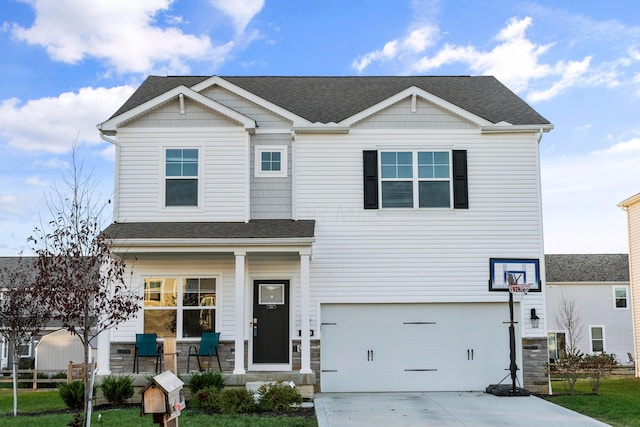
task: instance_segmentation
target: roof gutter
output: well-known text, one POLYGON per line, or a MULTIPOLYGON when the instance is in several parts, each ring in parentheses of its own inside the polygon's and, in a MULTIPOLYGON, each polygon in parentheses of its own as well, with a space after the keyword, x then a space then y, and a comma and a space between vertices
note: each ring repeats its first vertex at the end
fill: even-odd
POLYGON ((113 139, 107 137, 103 132, 102 128, 102 124, 97 124, 96 127, 99 130, 99 134, 101 139, 114 145, 117 145, 117 141, 113 139))
POLYGON ((541 125, 523 125, 497 124, 499 125, 482 126, 480 131, 484 134, 511 133, 527 133, 534 132, 538 133, 538 141, 540 141, 541 137, 544 132, 548 132, 553 129, 553 125, 549 124, 540 126, 541 125))

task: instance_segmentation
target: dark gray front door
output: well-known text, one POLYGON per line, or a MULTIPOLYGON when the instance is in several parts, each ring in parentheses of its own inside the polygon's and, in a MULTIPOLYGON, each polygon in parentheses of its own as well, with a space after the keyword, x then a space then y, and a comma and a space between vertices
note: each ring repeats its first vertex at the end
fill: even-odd
POLYGON ((254 285, 253 326, 253 363, 271 363, 276 364, 289 363, 289 280, 255 280, 254 285))

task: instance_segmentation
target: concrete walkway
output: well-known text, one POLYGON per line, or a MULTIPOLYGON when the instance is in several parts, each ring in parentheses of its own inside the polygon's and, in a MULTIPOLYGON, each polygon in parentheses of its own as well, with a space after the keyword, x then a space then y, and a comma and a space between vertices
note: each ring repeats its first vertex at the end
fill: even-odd
POLYGON ((320 393, 315 395, 314 401, 319 427, 362 426, 384 426, 388 427, 409 426, 492 426, 506 426, 531 427, 554 426, 572 427, 607 426, 606 424, 533 396, 525 397, 499 397, 481 392, 418 392, 414 393, 320 393))

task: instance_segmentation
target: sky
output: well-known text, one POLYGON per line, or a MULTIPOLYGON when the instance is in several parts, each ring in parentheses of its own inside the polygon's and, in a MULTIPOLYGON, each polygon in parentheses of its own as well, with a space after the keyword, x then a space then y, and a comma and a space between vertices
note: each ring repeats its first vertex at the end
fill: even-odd
POLYGON ((52 218, 45 197, 62 189, 70 171, 72 145, 77 144, 76 158, 97 183, 94 201, 107 203, 113 191, 114 146, 100 139, 95 126, 109 118, 148 75, 239 75, 361 76, 384 75, 493 75, 555 125, 541 140, 540 147, 545 253, 628 253, 627 220, 618 203, 640 192, 640 14, 635 0, 599 1, 569 0, 480 0, 91 0, 0 0, 0 256, 31 255, 27 241, 36 227, 52 218))

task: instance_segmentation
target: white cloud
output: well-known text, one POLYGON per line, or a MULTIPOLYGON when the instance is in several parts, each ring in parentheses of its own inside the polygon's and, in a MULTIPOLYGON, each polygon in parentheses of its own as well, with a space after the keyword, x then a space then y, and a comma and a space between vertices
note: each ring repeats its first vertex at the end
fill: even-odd
POLYGON ((545 244, 545 253, 571 252, 580 253, 624 253, 628 251, 628 245, 625 213, 615 205, 621 201, 637 193, 640 179, 640 138, 617 143, 609 149, 574 155, 567 157, 542 160, 542 178, 545 244))
POLYGON ((408 54, 414 54, 423 52, 435 42, 438 36, 438 28, 430 25, 424 25, 414 29, 402 38, 393 40, 386 43, 381 49, 370 52, 360 56, 353 61, 352 66, 359 73, 363 72, 370 65, 375 62, 382 62, 389 61, 408 54))
POLYGON ((42 187, 50 187, 51 183, 49 179, 43 179, 42 176, 38 175, 28 177, 25 181, 25 183, 33 186, 42 187))
POLYGON ((237 34, 243 33, 245 30, 249 22, 260 12, 264 5, 264 0, 210 0, 212 5, 226 14, 232 19, 237 34))
POLYGON ((0 135, 12 146, 23 151, 57 153, 67 153, 76 137, 83 143, 95 144, 101 142, 95 125, 106 120, 131 94, 135 88, 128 86, 121 86, 112 88, 83 88, 76 92, 68 92, 55 97, 42 98, 29 101, 22 105, 17 98, 8 99, 0 102, 0 135))
POLYGON ((177 27, 159 28, 153 18, 159 12, 168 10, 174 0, 149 0, 141 1, 119 0, 99 1, 73 0, 24 0, 34 8, 36 16, 35 22, 29 29, 13 24, 12 36, 30 44, 43 46, 53 60, 74 64, 86 58, 94 58, 104 61, 119 73, 133 72, 140 73, 164 72, 173 74, 189 72, 188 61, 206 58, 217 63, 222 62, 234 45, 232 41, 215 47, 207 35, 196 36, 184 33, 177 27))

